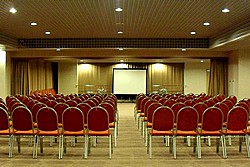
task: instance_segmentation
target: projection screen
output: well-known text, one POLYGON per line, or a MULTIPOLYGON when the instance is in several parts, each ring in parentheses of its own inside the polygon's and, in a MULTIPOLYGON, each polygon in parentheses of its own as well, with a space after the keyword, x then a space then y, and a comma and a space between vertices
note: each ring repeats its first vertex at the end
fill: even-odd
POLYGON ((147 85, 146 87, 147 79, 147 73, 146 69, 118 69, 114 68, 113 71, 113 93, 116 94, 132 95, 133 94, 145 93, 146 95, 147 85))

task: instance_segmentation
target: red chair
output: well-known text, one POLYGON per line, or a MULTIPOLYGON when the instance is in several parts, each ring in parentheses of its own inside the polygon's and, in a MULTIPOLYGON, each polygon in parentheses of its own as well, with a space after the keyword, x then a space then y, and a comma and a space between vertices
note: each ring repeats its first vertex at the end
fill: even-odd
POLYGON ((116 148, 117 142, 117 137, 118 127, 117 127, 118 125, 115 119, 115 110, 113 106, 111 104, 107 103, 103 102, 105 103, 101 103, 99 106, 103 107, 108 112, 109 116, 109 127, 110 129, 114 129, 114 145, 116 148))
POLYGON ((37 134, 36 153, 36 158, 37 156, 37 151, 39 141, 40 143, 40 152, 43 153, 43 137, 55 137, 59 138, 58 151, 58 157, 59 159, 63 158, 61 156, 61 131, 59 128, 58 123, 58 119, 56 111, 52 108, 48 107, 44 107, 38 110, 36 117, 37 119, 37 134))
POLYGON ((84 119, 85 127, 87 127, 87 115, 89 111, 91 108, 91 106, 89 104, 85 103, 81 103, 77 105, 77 109, 78 108, 82 111, 84 115, 84 119))
POLYGON ((40 109, 47 106, 46 105, 46 104, 39 102, 35 104, 34 105, 31 110, 33 118, 35 128, 37 125, 37 121, 36 117, 37 113, 39 110, 40 109))
MULTIPOLYGON (((67 147, 66 137, 71 136, 71 137, 85 137, 85 133, 84 124, 84 115, 82 111, 78 108, 74 107, 70 107, 66 109, 65 109, 62 116, 62 135, 61 154, 61 159, 63 155, 63 153, 66 153, 66 145, 67 147)), ((85 140, 85 138, 84 138, 84 142, 85 140)))
POLYGON ((197 103, 196 102, 192 100, 188 100, 183 103, 187 106, 193 106, 197 103))
POLYGON ((71 107, 76 107, 77 106, 77 102, 73 100, 67 100, 66 103, 67 104, 71 107))
MULTIPOLYGON (((224 158, 226 157, 225 150, 225 137, 222 131, 223 131, 223 122, 224 118, 223 113, 220 108, 216 107, 210 107, 205 110, 202 116, 202 121, 201 128, 199 131, 199 137, 202 138, 208 138, 209 136, 209 140, 212 137, 216 139, 216 151, 218 154, 219 150, 219 141, 221 141, 222 149, 222 157, 224 158)), ((198 156, 198 158, 201 158, 201 143, 199 138, 198 147, 200 150, 198 156)))
POLYGON ((193 106, 196 110, 198 112, 199 118, 199 124, 203 123, 202 122, 202 117, 203 113, 208 107, 205 103, 201 102, 197 103, 193 106))
POLYGON ((37 157, 35 155, 36 140, 37 130, 34 129, 33 122, 33 118, 32 114, 29 110, 28 108, 21 106, 14 109, 11 116, 12 122, 13 134, 13 138, 11 144, 11 158, 12 156, 13 150, 13 146, 14 138, 17 137, 18 146, 18 150, 19 154, 21 152, 20 145, 20 138, 23 137, 32 137, 34 145, 33 146, 33 158, 37 157))
POLYGON ((88 154, 88 150, 90 150, 90 137, 108 137, 109 141, 109 157, 111 160, 113 147, 112 144, 112 133, 110 129, 109 128, 109 115, 107 111, 103 107, 97 106, 92 108, 91 108, 88 113, 87 120, 87 128, 85 138, 86 139, 85 144, 85 158, 87 158, 88 154))
POLYGON ((8 137, 9 139, 9 157, 12 157, 12 141, 13 143, 12 138, 12 133, 13 133, 11 128, 10 127, 9 117, 8 112, 7 110, 1 107, 0 108, 0 135, 2 137, 8 137))
MULTIPOLYGON (((246 109, 240 106, 235 106, 228 112, 227 119, 227 124, 226 129, 224 133, 227 136, 234 137, 238 137, 239 139, 239 152, 241 152, 242 148, 242 144, 243 138, 245 138, 247 154, 248 157, 250 157, 250 147, 249 130, 247 129, 248 119, 248 113, 246 109)), ((225 147, 225 155, 227 158, 227 152, 225 147)))
POLYGON ((176 101, 174 99, 170 99, 168 100, 162 105, 170 107, 171 108, 174 103, 175 105, 176 101))
POLYGON ((145 121, 145 133, 144 131, 145 135, 145 143, 146 147, 148 143, 148 132, 150 128, 151 130, 152 126, 152 120, 153 114, 154 112, 157 108, 163 106, 159 103, 155 103, 157 102, 153 103, 148 106, 147 113, 147 119, 145 121))
POLYGON ((58 126, 61 127, 62 127, 62 115, 65 109, 69 107, 69 105, 65 103, 59 103, 55 105, 54 108, 57 113, 58 119, 58 126))
MULTIPOLYGON (((198 123, 199 119, 197 111, 192 107, 188 106, 186 106, 179 110, 179 111, 177 114, 176 129, 174 133, 173 147, 174 155, 175 160, 176 158, 176 138, 181 137, 188 137, 188 136, 192 137, 196 139, 193 145, 194 149, 194 153, 196 149, 196 145, 199 141, 197 130, 198 128, 198 123)), ((199 148, 198 150, 198 156, 199 154, 199 148)))
POLYGON ((50 100, 46 102, 46 105, 49 107, 54 108, 57 103, 58 105, 58 102, 54 100, 50 100))
POLYGON ((181 102, 176 102, 176 103, 172 105, 171 109, 172 109, 175 115, 175 119, 174 121, 176 124, 177 114, 181 108, 185 107, 185 104, 181 102))
POLYGON ((148 142, 150 142, 146 145, 148 145, 147 150, 149 150, 149 157, 152 158, 152 137, 156 136, 160 137, 159 136, 167 137, 165 136, 172 136, 172 140, 173 138, 174 120, 174 114, 170 107, 164 106, 160 106, 162 107, 158 107, 154 112, 152 119, 152 128, 149 132, 148 138, 149 136, 148 142))

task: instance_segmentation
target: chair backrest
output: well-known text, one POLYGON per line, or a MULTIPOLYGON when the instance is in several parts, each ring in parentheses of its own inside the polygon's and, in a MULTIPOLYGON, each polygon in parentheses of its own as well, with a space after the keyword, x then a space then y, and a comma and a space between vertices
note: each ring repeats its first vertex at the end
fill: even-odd
POLYGON ((143 110, 146 117, 147 115, 148 109, 149 105, 150 105, 155 102, 157 101, 151 99, 147 101, 146 102, 144 106, 144 109, 143 110))
POLYGON ((142 99, 140 109, 141 109, 141 113, 144 113, 145 107, 146 102, 150 100, 150 98, 148 97, 146 97, 142 99))
POLYGON ((147 115, 147 122, 152 123, 152 119, 153 115, 154 112, 157 108, 162 106, 162 104, 156 102, 154 103, 153 103, 148 106, 147 115))
POLYGON ((226 98, 231 101, 233 104, 234 106, 237 102, 237 97, 233 95, 231 95, 228 97, 226 98))
POLYGON ((77 106, 77 102, 73 100, 67 100, 66 103, 67 104, 71 107, 76 107, 77 106))
POLYGON ((171 108, 174 103, 175 105, 176 101, 174 99, 170 99, 166 101, 164 101, 166 102, 162 105, 170 107, 171 108))
POLYGON ((214 103, 213 99, 210 98, 210 99, 204 101, 205 104, 209 107, 210 107, 214 106, 215 102, 214 103))
POLYGON ((73 100, 78 104, 82 103, 83 102, 80 97, 76 97, 71 100, 73 100))
POLYGON ((39 102, 46 104, 46 102, 50 100, 50 99, 44 96, 44 98, 43 96, 40 100, 39 98, 39 102))
POLYGON ((60 96, 61 97, 56 98, 56 101, 59 103, 65 103, 66 101, 64 98, 60 96))
POLYGON ((33 125, 33 117, 31 111, 26 107, 20 106, 16 108, 15 108, 11 114, 12 121, 13 127, 13 129, 22 131, 33 130, 34 130, 33 125))
POLYGON ((89 99, 83 102, 86 103, 90 105, 92 107, 97 106, 95 102, 93 100, 89 99))
POLYGON ((226 122, 227 118, 227 113, 229 112, 229 108, 228 107, 225 103, 220 102, 218 103, 217 103, 213 106, 216 107, 220 108, 223 114, 224 120, 223 118, 223 122, 226 122))
POLYGON ((1 107, 7 111, 8 111, 8 109, 5 103, 0 103, 0 107, 1 107))
POLYGON ((176 125, 177 130, 188 131, 192 131, 196 130, 198 126, 198 122, 199 120, 197 110, 190 106, 184 106, 186 107, 181 108, 177 114, 176 125))
POLYGON ((54 100, 50 100, 46 102, 46 104, 49 108, 50 107, 54 108, 55 105, 59 103, 58 102, 54 100))
POLYGON ((223 122, 224 118, 223 113, 220 108, 216 107, 211 107, 207 108, 204 112, 202 116, 202 129, 208 131, 216 131, 221 130, 223 126, 223 122))
POLYGON ((87 128, 88 130, 99 131, 104 131, 109 129, 109 115, 107 111, 107 110, 100 106, 95 106, 90 109, 87 116, 87 128))
POLYGON ((247 102, 239 101, 241 102, 236 103, 235 106, 240 106, 246 109, 249 114, 249 112, 250 108, 247 102))
POLYGON ((35 100, 30 100, 27 105, 27 108, 28 106, 29 110, 32 110, 33 106, 37 103, 39 102, 35 100))
POLYGON ((65 103, 59 103, 55 105, 54 108, 57 113, 58 118, 58 122, 61 123, 62 123, 62 115, 65 109, 69 107, 69 105, 65 103))
POLYGON ((87 115, 89 111, 91 108, 91 106, 87 103, 81 103, 77 105, 77 109, 78 108, 83 112, 84 116, 84 122, 86 125, 87 121, 87 115))
POLYGON ((208 107, 205 103, 201 102, 197 103, 193 106, 196 110, 198 112, 199 118, 199 123, 203 122, 202 121, 202 117, 203 113, 208 107))
POLYGON ((196 102, 190 99, 190 100, 185 101, 184 104, 187 106, 193 106, 197 103, 196 102))
POLYGON ((49 107, 43 107, 39 109, 36 116, 37 122, 37 126, 38 130, 47 131, 51 131, 58 130, 58 119, 56 111, 53 108, 49 107))
POLYGON ((234 105, 232 101, 228 99, 225 99, 221 102, 227 105, 229 110, 232 108, 233 108, 234 105))
POLYGON ((79 131, 84 130, 84 115, 83 113, 79 108, 75 107, 70 107, 66 109, 65 109, 62 116, 63 130, 66 131, 79 131))
POLYGON ((236 106, 234 107, 228 112, 227 119, 227 128, 228 130, 232 130, 236 131, 246 129, 247 127, 248 117, 248 113, 246 109, 240 106, 236 106))
POLYGON ((174 120, 175 118, 174 113, 171 108, 170 108, 166 106, 162 106, 160 107, 159 107, 154 111, 152 119, 152 128, 153 130, 164 131, 168 131, 172 129, 173 129, 174 125, 174 120))
POLYGON ((143 94, 139 94, 136 99, 136 108, 137 110, 141 110, 141 101, 147 96, 143 94))
POLYGON ((163 104, 165 103, 165 101, 169 100, 167 98, 163 97, 157 101, 160 103, 163 104))
POLYGON ((115 118, 115 110, 113 106, 109 103, 104 103, 106 102, 102 103, 98 106, 104 107, 102 108, 106 109, 107 113, 108 111, 109 117, 109 123, 110 123, 114 122, 115 118))
POLYGON ((38 112, 40 108, 46 107, 46 104, 39 102, 35 104, 34 105, 31 110, 33 118, 33 121, 36 122, 37 122, 36 118, 37 112, 38 112))
POLYGON ((0 108, 0 130, 7 130, 8 129, 9 131, 10 123, 9 125, 9 120, 8 111, 5 109, 1 107, 0 108))

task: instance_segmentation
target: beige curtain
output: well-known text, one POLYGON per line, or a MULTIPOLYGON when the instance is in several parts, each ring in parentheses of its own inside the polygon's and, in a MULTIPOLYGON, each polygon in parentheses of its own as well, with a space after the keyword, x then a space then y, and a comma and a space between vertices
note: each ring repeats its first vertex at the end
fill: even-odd
POLYGON ((213 59, 211 60, 210 69, 210 76, 209 83, 208 94, 214 96, 219 94, 228 96, 228 60, 226 59, 213 59))
POLYGON ((113 65, 107 64, 79 64, 78 67, 78 92, 81 93, 96 93, 97 91, 97 89, 103 89, 107 90, 107 93, 111 93, 112 89, 111 84, 112 86, 112 81, 113 65))
POLYGON ((148 67, 148 84, 147 89, 148 89, 147 93, 151 93, 156 92, 156 93, 161 89, 167 89, 168 93, 179 93, 177 92, 183 93, 184 89, 183 91, 184 71, 184 64, 180 63, 175 63, 177 64, 172 63, 174 64, 150 64, 148 67))
POLYGON ((19 94, 24 95, 28 95, 29 93, 29 85, 28 68, 28 61, 24 60, 19 60, 21 61, 12 61, 12 72, 11 81, 12 79, 11 86, 11 94, 14 95, 19 94))
POLYGON ((35 90, 48 89, 53 88, 53 83, 52 70, 52 66, 51 62, 49 62, 41 60, 30 60, 29 63, 29 80, 30 90, 35 90))
POLYGON ((48 89, 53 88, 52 66, 51 62, 49 62, 41 60, 14 60, 12 64, 13 74, 12 72, 11 91, 12 95, 19 94, 25 95, 29 95, 30 90, 37 90, 48 89))
MULTIPOLYGON (((184 64, 160 64, 161 67, 159 68, 159 64, 153 64, 149 65, 145 64, 128 64, 128 68, 132 68, 134 69, 139 68, 148 69, 147 80, 147 93, 151 93, 156 90, 163 88, 167 89, 169 93, 183 92, 183 78, 184 64)), ((106 89, 109 94, 112 90, 112 83, 113 69, 116 65, 108 64, 78 64, 78 93, 96 93, 98 88, 102 88, 106 89)))

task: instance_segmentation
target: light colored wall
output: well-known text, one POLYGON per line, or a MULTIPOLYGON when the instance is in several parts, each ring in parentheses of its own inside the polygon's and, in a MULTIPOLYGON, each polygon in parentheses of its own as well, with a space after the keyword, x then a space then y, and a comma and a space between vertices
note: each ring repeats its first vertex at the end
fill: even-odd
POLYGON ((240 50, 239 53, 239 75, 238 92, 238 100, 245 98, 250 98, 250 50, 240 50))
POLYGON ((233 51, 229 53, 228 70, 228 95, 235 95, 238 99, 239 93, 239 52, 237 51, 233 51))
POLYGON ((6 85, 6 53, 5 51, 1 51, 0 49, 0 82, 1 80, 0 85, 0 98, 1 96, 4 100, 6 96, 7 96, 6 85))
POLYGON ((77 92, 77 88, 76 86, 78 82, 77 79, 77 63, 67 62, 59 62, 58 65, 58 93, 68 94, 75 93, 79 93, 77 92))
POLYGON ((207 93, 207 70, 210 69, 210 61, 204 61, 203 63, 199 62, 187 62, 185 63, 184 78, 184 94, 192 93, 197 94, 203 93, 201 92, 207 93))

